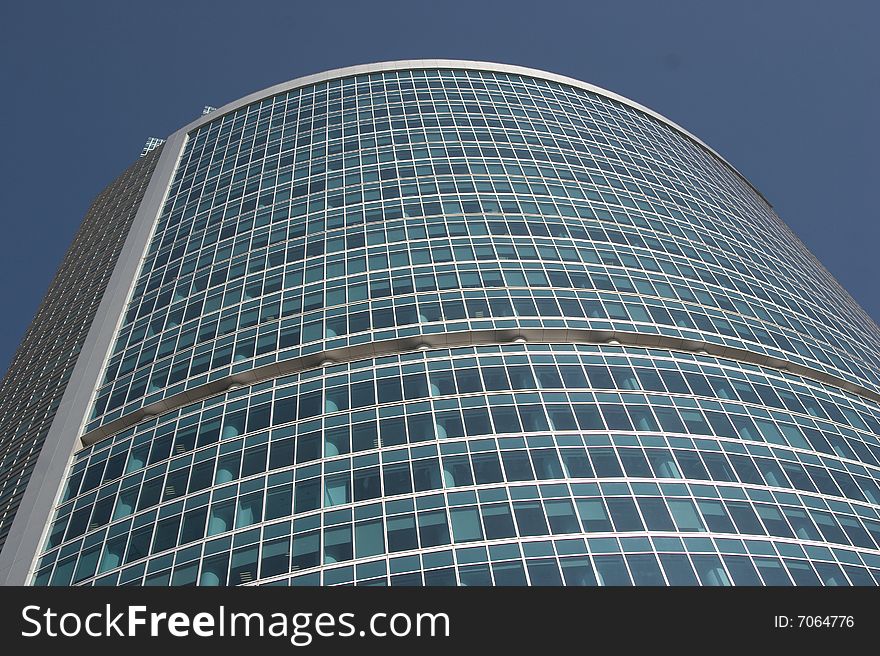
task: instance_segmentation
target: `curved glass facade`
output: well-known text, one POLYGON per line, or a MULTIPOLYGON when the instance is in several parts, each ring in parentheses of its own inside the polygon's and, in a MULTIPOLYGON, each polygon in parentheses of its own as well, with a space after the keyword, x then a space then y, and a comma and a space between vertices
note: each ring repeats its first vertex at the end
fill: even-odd
POLYGON ((434 68, 391 66, 288 88, 202 120, 188 135, 85 425, 84 448, 76 454, 34 575, 36 584, 549 585, 873 585, 880 581, 880 331, 737 172, 692 137, 645 110, 583 85, 500 69, 446 65, 434 68))

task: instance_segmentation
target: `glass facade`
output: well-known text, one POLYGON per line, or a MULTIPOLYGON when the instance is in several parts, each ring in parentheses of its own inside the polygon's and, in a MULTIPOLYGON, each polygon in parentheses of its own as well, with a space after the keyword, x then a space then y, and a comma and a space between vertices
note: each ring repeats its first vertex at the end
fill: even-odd
POLYGON ((157 585, 876 585, 880 579, 880 331, 738 173, 695 139, 648 111, 599 91, 532 72, 426 63, 425 67, 388 66, 300 85, 207 116, 189 132, 86 421, 82 449, 75 455, 32 579, 34 584, 157 585))

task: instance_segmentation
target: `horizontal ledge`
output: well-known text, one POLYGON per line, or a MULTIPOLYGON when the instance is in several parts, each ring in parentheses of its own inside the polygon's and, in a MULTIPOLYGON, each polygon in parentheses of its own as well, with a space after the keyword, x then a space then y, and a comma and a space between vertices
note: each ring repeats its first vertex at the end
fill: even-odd
POLYGON ((232 388, 251 385, 331 364, 338 364, 425 349, 436 349, 508 343, 523 339, 526 343, 561 344, 607 344, 612 340, 615 345, 662 349, 695 353, 772 368, 831 385, 879 403, 880 393, 829 374, 784 360, 742 349, 695 340, 652 334, 603 330, 555 328, 514 328, 506 329, 478 330, 406 337, 326 350, 266 365, 224 377, 192 388, 147 405, 84 434, 80 439, 86 447, 148 419, 228 391, 232 388))

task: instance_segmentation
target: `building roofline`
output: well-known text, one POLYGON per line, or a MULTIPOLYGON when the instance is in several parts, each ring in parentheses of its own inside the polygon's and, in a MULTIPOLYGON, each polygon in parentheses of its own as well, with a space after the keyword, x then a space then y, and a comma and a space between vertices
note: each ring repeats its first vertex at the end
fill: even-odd
POLYGON ((598 94, 637 110, 665 124, 689 139, 716 158, 732 171, 768 205, 773 206, 762 193, 734 166, 710 146, 681 126, 655 111, 630 99, 608 90, 574 78, 537 69, 515 65, 469 60, 437 59, 416 59, 388 61, 349 66, 303 76, 262 89, 230 102, 184 126, 174 134, 189 133, 205 124, 215 120, 221 116, 257 101, 285 92, 307 86, 333 80, 372 73, 419 69, 440 69, 497 72, 524 76, 551 81, 598 94))

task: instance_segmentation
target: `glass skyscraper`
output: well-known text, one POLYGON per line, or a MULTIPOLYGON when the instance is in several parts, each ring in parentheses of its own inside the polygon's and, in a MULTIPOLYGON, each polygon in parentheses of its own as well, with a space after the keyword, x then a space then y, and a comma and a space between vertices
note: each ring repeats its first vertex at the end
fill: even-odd
MULTIPOLYGON (((108 274, 89 290, 79 333, 40 311, 0 390, 0 509, 5 533, 0 572, 7 582, 41 585, 877 585, 880 577, 880 329, 784 225, 760 193, 708 146, 662 116, 614 94, 570 78, 507 65, 427 60, 357 66, 279 84, 203 115, 138 162, 83 229, 89 236, 118 231, 112 247, 92 243, 108 274), (36 372, 59 368, 51 387, 36 372)), ((58 275, 71 290, 86 283, 62 271, 58 275)), ((89 250, 71 248, 74 265, 89 250)))

